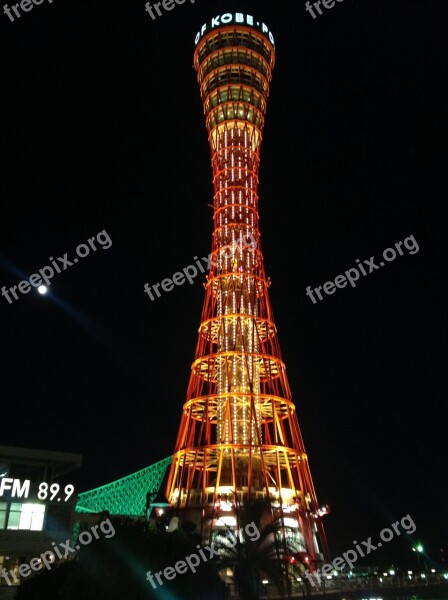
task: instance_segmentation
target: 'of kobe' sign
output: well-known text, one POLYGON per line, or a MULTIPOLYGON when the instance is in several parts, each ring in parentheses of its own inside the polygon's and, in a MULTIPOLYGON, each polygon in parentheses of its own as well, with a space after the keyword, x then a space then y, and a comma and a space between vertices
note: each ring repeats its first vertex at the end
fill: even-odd
POLYGON ((205 33, 217 27, 230 24, 248 25, 248 26, 259 29, 266 37, 268 37, 273 46, 275 46, 273 34, 265 24, 259 21, 255 21, 253 15, 245 15, 241 13, 226 13, 212 19, 210 23, 205 23, 195 37, 196 46, 205 33))

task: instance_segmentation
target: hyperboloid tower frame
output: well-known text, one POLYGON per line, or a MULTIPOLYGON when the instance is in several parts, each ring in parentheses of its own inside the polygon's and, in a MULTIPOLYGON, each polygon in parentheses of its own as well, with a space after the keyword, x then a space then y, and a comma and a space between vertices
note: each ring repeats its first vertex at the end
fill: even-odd
POLYGON ((249 15, 227 13, 204 25, 196 37, 194 60, 211 148, 214 191, 214 226, 210 266, 205 285, 205 298, 195 355, 167 487, 167 499, 180 518, 195 522, 199 526, 204 540, 211 540, 214 531, 227 527, 238 528, 238 506, 249 499, 263 498, 269 501, 273 515, 282 517, 299 555, 312 566, 329 557, 321 516, 327 511, 319 507, 279 344, 268 292, 270 283, 265 274, 260 241, 257 188, 261 143, 270 84, 275 60, 274 39, 267 26, 249 15))

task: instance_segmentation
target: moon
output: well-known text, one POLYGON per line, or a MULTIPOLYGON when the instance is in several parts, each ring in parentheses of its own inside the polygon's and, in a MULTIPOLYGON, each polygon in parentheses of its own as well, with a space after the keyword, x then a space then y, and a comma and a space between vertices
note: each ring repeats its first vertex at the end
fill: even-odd
POLYGON ((40 285, 38 288, 38 292, 43 295, 46 294, 47 290, 47 287, 44 285, 40 285))

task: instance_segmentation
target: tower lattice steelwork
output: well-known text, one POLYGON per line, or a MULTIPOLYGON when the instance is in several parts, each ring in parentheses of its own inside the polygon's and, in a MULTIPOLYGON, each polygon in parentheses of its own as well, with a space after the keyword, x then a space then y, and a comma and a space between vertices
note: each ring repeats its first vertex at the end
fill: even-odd
POLYGON ((256 22, 252 16, 224 14, 203 27, 197 36, 194 60, 204 108, 212 158, 214 193, 214 226, 210 269, 205 284, 206 293, 196 350, 167 486, 167 497, 181 518, 197 522, 204 538, 209 539, 215 529, 225 526, 237 526, 238 503, 254 498, 268 498, 274 513, 283 517, 286 524, 293 527, 297 550, 312 564, 329 557, 321 516, 326 511, 319 508, 280 349, 268 292, 269 282, 265 274, 260 242, 257 188, 262 134, 275 55, 272 35, 264 23, 256 22))

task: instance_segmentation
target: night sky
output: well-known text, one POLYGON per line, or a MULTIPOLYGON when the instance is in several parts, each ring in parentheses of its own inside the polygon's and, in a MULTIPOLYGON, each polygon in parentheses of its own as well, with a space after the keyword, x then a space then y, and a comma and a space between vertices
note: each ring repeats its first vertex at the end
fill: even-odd
POLYGON ((151 302, 142 286, 161 282, 210 252, 213 192, 209 148, 193 60, 195 34, 206 20, 230 10, 249 13, 266 22, 274 34, 277 51, 261 154, 259 204, 263 251, 279 338, 319 500, 333 509, 325 523, 333 556, 344 551, 409 513, 418 528, 412 538, 379 550, 371 561, 412 560, 411 543, 423 542, 428 562, 438 561, 448 539, 446 421, 446 211, 446 159, 441 118, 446 114, 447 0, 343 0, 314 20, 301 0, 236 2, 190 1, 152 21, 141 0, 122 2, 46 0, 13 22, 2 12, 5 103, 2 114, 2 140, 5 147, 0 258, 0 286, 12 287, 66 253, 73 259, 76 247, 105 229, 113 244, 109 249, 98 249, 54 277, 46 297, 33 290, 11 304, 1 295, 2 397, 1 444, 82 453, 84 466, 74 477, 78 492, 102 485, 165 458, 173 452, 196 343, 204 293, 202 275, 151 302), (305 288, 320 286, 366 259, 380 260, 382 251, 413 235, 420 251, 400 257, 313 305, 305 288))

